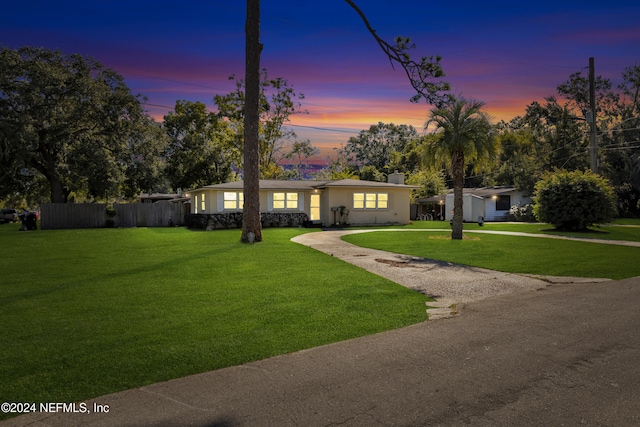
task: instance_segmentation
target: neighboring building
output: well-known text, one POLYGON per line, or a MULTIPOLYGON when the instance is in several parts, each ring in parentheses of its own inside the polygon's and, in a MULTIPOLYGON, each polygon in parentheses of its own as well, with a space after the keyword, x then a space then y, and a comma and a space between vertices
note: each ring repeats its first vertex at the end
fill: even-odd
MULTIPOLYGON (((404 184, 404 175, 398 173, 390 174, 388 183, 347 179, 331 181, 275 180, 263 180, 259 181, 261 213, 304 213, 313 224, 327 226, 344 224, 357 225, 408 224, 410 220, 410 191, 417 187, 404 184)), ((206 186, 189 192, 191 203, 191 214, 215 214, 241 212, 244 202, 243 181, 232 182, 206 186)))
POLYGON ((178 193, 172 193, 168 194, 162 193, 142 193, 136 197, 139 203, 155 203, 160 201, 183 202, 188 201, 188 198, 180 192, 178 193))
MULTIPOLYGON (((521 191, 516 190, 514 186, 500 186, 502 187, 463 188, 463 220, 466 222, 476 222, 481 216, 483 221, 498 221, 503 220, 508 213, 512 206, 532 203, 532 199, 521 191)), ((438 214, 444 211, 444 220, 451 221, 453 214, 453 190, 451 189, 445 194, 417 200, 418 208, 418 212, 435 212, 434 219, 438 219, 438 214)))

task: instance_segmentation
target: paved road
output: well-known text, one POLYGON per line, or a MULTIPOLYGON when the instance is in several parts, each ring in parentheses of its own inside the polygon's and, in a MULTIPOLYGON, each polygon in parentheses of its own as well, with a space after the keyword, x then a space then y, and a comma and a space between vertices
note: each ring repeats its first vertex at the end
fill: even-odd
POLYGON ((640 426, 640 277, 626 280, 595 283, 548 284, 543 287, 498 295, 491 298, 467 302, 461 315, 445 320, 426 322, 409 327, 179 379, 97 398, 87 403, 90 410, 97 404, 110 408, 108 413, 76 414, 31 414, 6 421, 0 425, 39 426, 346 426, 575 426, 640 426))

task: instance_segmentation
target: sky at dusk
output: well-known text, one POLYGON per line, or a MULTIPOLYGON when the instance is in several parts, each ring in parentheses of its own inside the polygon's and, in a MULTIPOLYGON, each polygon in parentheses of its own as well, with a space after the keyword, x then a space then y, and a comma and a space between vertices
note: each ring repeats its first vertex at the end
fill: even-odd
MULTIPOLYGON (((596 73, 619 83, 623 69, 640 63, 640 3, 636 0, 606 1, 474 1, 356 0, 379 36, 391 43, 396 35, 410 36, 416 45, 413 57, 439 55, 453 93, 486 102, 486 109, 497 121, 523 114, 528 104, 554 94, 557 85, 566 81, 571 73, 587 70, 589 58, 594 56, 596 73)), ((23 0, 3 3, 0 15, 0 46, 15 48, 26 46, 43 47, 91 56, 121 74, 132 91, 148 98, 146 109, 160 122, 178 100, 201 101, 214 110, 213 95, 230 93, 235 87, 229 76, 244 77, 244 0, 155 0, 113 0, 108 2, 23 0)), ((302 103, 308 114, 291 116, 291 124, 300 139, 308 139, 328 157, 333 148, 347 142, 348 138, 378 122, 413 125, 420 132, 431 107, 423 102, 413 105, 409 100, 414 93, 402 68, 392 66, 353 9, 344 0, 261 0, 261 40, 264 45, 261 66, 267 69, 270 77, 282 77, 306 97, 302 103)))

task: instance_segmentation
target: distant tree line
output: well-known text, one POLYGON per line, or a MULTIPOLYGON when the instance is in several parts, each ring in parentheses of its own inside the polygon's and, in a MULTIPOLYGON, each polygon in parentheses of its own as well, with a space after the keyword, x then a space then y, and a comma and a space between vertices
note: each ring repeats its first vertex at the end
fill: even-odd
MULTIPOLYGON (((439 185, 432 185, 433 179, 428 179, 419 197, 435 194, 443 188, 454 188, 454 173, 450 163, 452 151, 444 156, 447 146, 453 144, 451 136, 461 134, 451 126, 456 123, 460 126, 466 113, 475 113, 474 126, 465 126, 466 132, 475 128, 475 135, 468 135, 464 165, 464 187, 512 185, 530 195, 534 194, 536 184, 547 172, 557 170, 575 171, 589 169, 589 125, 586 120, 589 87, 587 78, 580 73, 570 74, 567 81, 556 86, 557 96, 547 96, 543 102, 533 102, 526 107, 525 114, 487 127, 489 117, 482 115, 483 103, 457 96, 431 110, 425 124, 425 133, 419 133, 410 126, 379 123, 349 139, 330 162, 328 177, 358 177, 362 179, 385 181, 387 174, 397 170, 404 173, 410 182, 429 176, 440 179, 439 185)), ((613 185, 617 202, 618 216, 640 216, 640 64, 624 69, 621 83, 615 87, 610 80, 599 77, 595 78, 598 139, 599 173, 613 185)))
MULTIPOLYGON (((238 179, 242 174, 244 98, 244 81, 237 79, 235 91, 213 97, 218 111, 210 112, 203 103, 178 100, 174 109, 158 124, 142 107, 145 98, 131 93, 121 76, 93 59, 40 48, 25 47, 17 50, 0 49, 0 202, 14 206, 34 206, 46 201, 65 203, 69 201, 103 201, 134 198, 142 192, 168 192, 238 179)), ((310 159, 319 152, 308 140, 301 140, 285 126, 293 114, 303 113, 300 102, 305 97, 297 92, 282 78, 270 79, 264 69, 261 74, 259 143, 260 173, 261 178, 302 178, 310 159), (286 169, 281 165, 284 158, 291 167, 286 169)))
MULTIPOLYGON (((237 86, 228 94, 214 95, 215 111, 208 111, 204 103, 179 100, 159 124, 142 107, 143 97, 131 93, 121 76, 90 58, 28 47, 15 50, 0 49, 0 200, 8 204, 34 205, 49 200, 55 202, 131 199, 142 192, 168 192, 238 179, 243 172, 244 81, 231 76, 237 86)), ((316 177, 328 179, 350 178, 383 181, 396 170, 406 175, 406 182, 420 186, 413 197, 425 197, 442 192, 462 176, 463 186, 512 185, 532 195, 536 184, 549 170, 583 170, 589 167, 589 134, 585 114, 588 97, 588 80, 580 73, 574 73, 556 88, 557 94, 528 105, 524 115, 492 125, 483 110, 484 103, 459 96, 447 96, 426 115, 425 129, 417 130, 409 125, 380 122, 348 139, 316 177), (452 125, 468 119, 464 141, 452 139, 461 131, 452 125)), ((596 78, 599 170, 614 188, 619 216, 640 216, 640 66, 625 68, 620 85, 614 87, 610 79, 596 78)), ((264 69, 260 78, 259 168, 261 178, 300 179, 308 175, 309 160, 319 154, 309 140, 301 140, 286 126, 292 115, 305 113, 301 102, 305 99, 283 78, 270 78, 264 69), (291 167, 283 168, 284 159, 291 167)))

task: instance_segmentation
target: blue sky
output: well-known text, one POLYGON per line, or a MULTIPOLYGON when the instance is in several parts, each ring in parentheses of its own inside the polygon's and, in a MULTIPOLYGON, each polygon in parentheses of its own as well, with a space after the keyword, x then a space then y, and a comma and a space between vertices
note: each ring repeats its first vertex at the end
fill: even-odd
MULTIPOLYGON (((442 64, 455 93, 487 102, 487 110, 497 121, 523 114, 527 105, 555 93, 555 87, 566 80, 571 73, 586 69, 589 57, 595 57, 596 73, 618 82, 623 69, 640 63, 640 2, 627 0, 613 2, 597 1, 548 1, 526 2, 504 1, 481 2, 473 1, 443 2, 408 0, 357 0, 358 4, 380 36, 391 42, 396 35, 411 36, 417 47, 413 55, 442 55, 442 64)), ((122 74, 132 91, 147 96, 149 113, 161 120, 178 99, 204 102, 213 108, 212 96, 227 93, 235 88, 228 75, 243 77, 245 1, 194 0, 180 1, 117 0, 108 2, 24 0, 3 5, 0 20, 0 45, 8 47, 38 46, 91 56, 122 74)), ((282 77, 306 96, 303 105, 309 114, 291 117, 298 136, 323 149, 323 154, 376 122, 410 124, 421 130, 430 106, 408 102, 413 93, 404 72, 393 68, 353 10, 342 0, 327 0, 320 2, 285 0, 262 0, 262 64, 272 77, 282 77)))

